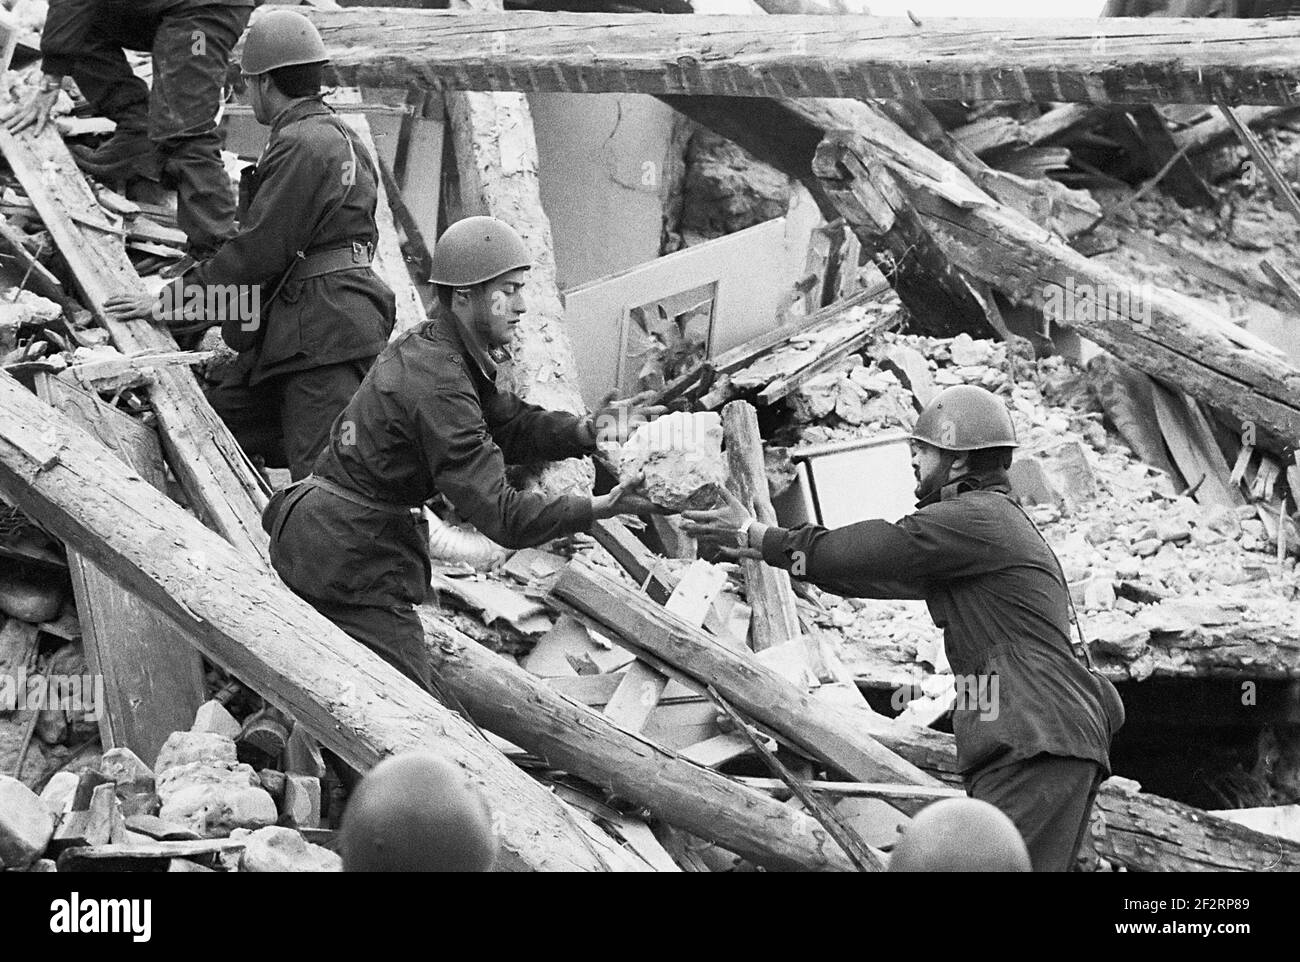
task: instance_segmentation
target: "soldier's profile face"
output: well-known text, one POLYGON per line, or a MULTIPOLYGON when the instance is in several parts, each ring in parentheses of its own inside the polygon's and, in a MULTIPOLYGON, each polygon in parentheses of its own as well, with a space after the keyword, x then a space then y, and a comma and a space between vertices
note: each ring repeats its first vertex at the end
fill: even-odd
POLYGON ((941 468, 941 450, 925 442, 913 439, 911 443, 911 462, 914 475, 918 483, 918 490, 923 487, 941 468))
POLYGON ((524 314, 525 305, 522 293, 528 269, 520 268, 506 273, 485 283, 482 292, 483 301, 479 308, 480 318, 480 330, 489 347, 504 347, 510 344, 513 328, 524 314))

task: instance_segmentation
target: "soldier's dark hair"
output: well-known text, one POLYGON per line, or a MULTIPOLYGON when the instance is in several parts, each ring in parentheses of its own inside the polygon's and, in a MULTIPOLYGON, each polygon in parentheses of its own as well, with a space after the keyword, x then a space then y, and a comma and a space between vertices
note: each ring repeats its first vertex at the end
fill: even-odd
POLYGON ((995 447, 975 450, 968 453, 968 460, 969 470, 973 473, 979 473, 996 470, 1004 470, 1010 467, 1012 461, 1013 449, 1009 447, 995 447))
POLYGON ((286 97, 295 98, 319 95, 323 81, 323 63, 312 63, 281 67, 268 72, 276 88, 286 97))

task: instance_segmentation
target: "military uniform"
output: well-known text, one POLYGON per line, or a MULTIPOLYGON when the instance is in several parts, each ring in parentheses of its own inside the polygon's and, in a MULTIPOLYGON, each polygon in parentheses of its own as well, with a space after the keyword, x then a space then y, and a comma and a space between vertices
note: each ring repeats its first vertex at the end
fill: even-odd
POLYGON ((1097 784, 1109 773, 1109 743, 1122 721, 1099 682, 1071 652, 1067 589, 1048 545, 1012 500, 1005 471, 959 478, 922 502, 917 511, 894 524, 872 520, 833 530, 806 525, 792 529, 768 528, 762 543, 763 560, 837 593, 853 597, 924 599, 936 624, 944 630, 946 656, 956 678, 984 680, 990 700, 963 699, 954 714, 958 761, 969 795, 993 803, 1010 817, 1025 838, 1036 871, 1068 871, 1081 842, 1097 784))
POLYGON ((572 495, 554 497, 513 489, 506 480, 505 464, 528 464, 589 454, 595 448, 591 434, 576 415, 543 410, 495 387, 492 369, 482 367, 450 322, 436 317, 397 339, 377 360, 359 390, 333 424, 328 443, 306 482, 276 496, 264 515, 274 566, 287 585, 348 633, 428 688, 430 674, 422 627, 413 606, 425 601, 431 576, 427 528, 420 506, 440 494, 483 534, 509 549, 530 546, 591 526, 591 499, 572 495))
POLYGON ((255 0, 51 0, 40 42, 46 73, 71 76, 97 113, 116 122, 119 134, 145 133, 158 151, 162 172, 177 179, 179 227, 186 233, 192 253, 204 257, 234 233, 235 199, 221 160, 221 139, 215 127, 230 55, 249 19, 255 0), (123 49, 152 51, 154 67, 152 97, 148 86, 131 71, 123 49))
POLYGON ((209 399, 248 453, 262 455, 270 466, 288 466, 295 480, 306 476, 328 437, 329 426, 354 393, 375 357, 384 349, 395 322, 395 295, 369 266, 377 232, 378 173, 372 156, 324 103, 315 98, 296 101, 273 120, 269 142, 257 166, 251 204, 238 233, 211 257, 174 282, 169 301, 183 304, 186 291, 238 285, 261 285, 260 316, 251 324, 232 310, 222 322, 223 339, 240 353, 234 372, 209 393, 209 399))

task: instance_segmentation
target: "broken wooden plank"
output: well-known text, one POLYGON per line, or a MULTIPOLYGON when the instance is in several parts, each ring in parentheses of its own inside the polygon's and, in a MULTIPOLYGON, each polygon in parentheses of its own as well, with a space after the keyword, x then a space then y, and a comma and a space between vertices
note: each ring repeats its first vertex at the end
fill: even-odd
POLYGON ((0 375, 0 494, 168 617, 204 655, 296 719, 298 724, 356 770, 366 771, 385 755, 408 750, 431 750, 467 772, 491 799, 501 843, 499 865, 504 870, 600 870, 605 867, 580 828, 549 792, 509 762, 468 724, 367 648, 355 642, 237 549, 199 523, 120 462, 115 455, 6 375, 0 375))
POLYGON ((1285 208, 1300 223, 1300 201, 1287 178, 1283 176, 1271 159, 1254 133, 1237 116, 1234 110, 1222 96, 1217 96, 1215 101, 1221 113, 1240 141, 1247 149, 1258 168, 1262 171, 1285 208))
POLYGON ((1233 508, 1246 503, 1237 486, 1230 483, 1230 472, 1211 431, 1208 422, 1197 406, 1184 395, 1158 382, 1152 382, 1152 394, 1159 427, 1173 459, 1189 486, 1194 487, 1193 496, 1201 505, 1233 508))
POLYGON ((605 519, 594 522, 591 533, 595 539, 641 587, 652 599, 661 604, 666 603, 677 583, 677 579, 660 564, 661 559, 656 555, 618 519, 605 519))
POLYGON ((629 648, 662 660, 702 684, 711 684, 736 707, 821 760, 860 779, 871 780, 898 780, 899 771, 909 772, 906 781, 929 782, 929 777, 876 743, 857 726, 845 723, 845 717, 838 707, 818 702, 746 653, 733 650, 655 605, 651 600, 627 588, 578 560, 564 570, 550 590, 553 599, 576 609, 623 641, 629 648))
MULTIPOLYGON (((759 523, 775 526, 777 520, 770 496, 764 459, 762 441, 754 407, 743 401, 734 401, 723 408, 724 442, 728 466, 727 486, 759 523)), ((743 559, 742 564, 746 588, 746 599, 752 610, 750 645, 756 651, 762 651, 801 638, 801 632, 789 573, 753 559, 743 559)))
POLYGON ((648 809, 655 817, 725 847, 761 865, 776 869, 849 870, 848 863, 818 828, 801 834, 796 829, 798 814, 729 779, 687 761, 640 736, 624 731, 606 718, 551 690, 546 684, 448 627, 429 606, 420 607, 435 671, 482 726, 624 799, 648 809))
POLYGON ((1168 127, 1164 117, 1152 104, 1138 105, 1128 114, 1148 154, 1152 174, 1169 164, 1169 170, 1162 180, 1167 192, 1185 206, 1211 206, 1217 202, 1217 195, 1205 183, 1186 155, 1186 149, 1176 141, 1168 127))
MULTIPOLYGON (((141 282, 120 244, 114 238, 78 223, 72 215, 79 213, 97 216, 102 209, 57 133, 49 129, 38 137, 26 132, 17 136, 0 129, 0 150, 38 211, 64 257, 89 308, 124 354, 152 351, 176 351, 172 335, 144 320, 114 322, 103 313, 103 302, 114 294, 139 291, 141 282)), ((149 392, 169 462, 193 505, 205 522, 268 569, 267 538, 261 526, 261 513, 268 500, 267 487, 204 396, 190 371, 159 371, 149 392)))
POLYGON ((883 99, 905 90, 925 99, 975 101, 1209 103, 1220 88, 1236 103, 1300 104, 1300 25, 1286 20, 1161 19, 1158 26, 1140 19, 929 19, 921 30, 909 19, 864 16, 732 16, 588 15, 551 12, 481 13, 466 24, 443 11, 366 9, 310 12, 327 46, 332 82, 365 86, 417 86, 448 89, 763 96, 883 99))
POLYGON ((625 671, 622 679, 604 709, 605 716, 621 727, 631 732, 639 732, 644 728, 651 714, 657 706, 668 680, 665 676, 641 661, 634 661, 625 671))
POLYGON ((1300 311, 1300 284, 1280 267, 1270 259, 1266 257, 1260 261, 1261 271, 1274 285, 1289 303, 1293 310, 1300 311))
MULTIPOLYGON (((80 615, 88 671, 103 676, 104 705, 98 706, 102 748, 127 747, 142 759, 154 759, 172 732, 188 730, 206 695, 201 657, 170 622, 74 550, 68 550, 70 573, 80 615)), ((153 430, 60 379, 42 376, 37 379, 38 395, 106 446, 156 490, 165 491, 166 475, 160 444, 153 430)))

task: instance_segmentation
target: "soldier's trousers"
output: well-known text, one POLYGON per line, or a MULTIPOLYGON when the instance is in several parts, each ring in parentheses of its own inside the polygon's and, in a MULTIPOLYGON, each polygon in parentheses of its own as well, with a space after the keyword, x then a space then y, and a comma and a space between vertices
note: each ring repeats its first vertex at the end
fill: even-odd
POLYGON ((122 133, 146 133, 158 152, 162 174, 175 180, 178 193, 178 225, 188 236, 190 252, 202 258, 234 234, 236 198, 221 159, 221 139, 215 126, 230 57, 251 13, 251 7, 215 4, 194 10, 168 13, 166 0, 106 0, 97 7, 99 22, 71 71, 74 81, 97 113, 114 121, 122 133), (124 49, 152 51, 153 57, 152 97, 145 82, 132 73, 124 49))
POLYGON ((965 781, 968 795, 994 805, 1012 820, 1024 839, 1035 872, 1063 872, 1071 870, 1087 829, 1089 815, 1101 780, 1102 769, 1094 761, 1042 754, 1024 761, 970 774, 965 781))
POLYGON ((351 399, 374 361, 373 356, 285 374, 249 387, 243 374, 236 373, 206 391, 208 400, 248 454, 262 457, 268 467, 289 469, 294 481, 309 475, 316 459, 327 443, 332 424, 351 399))

